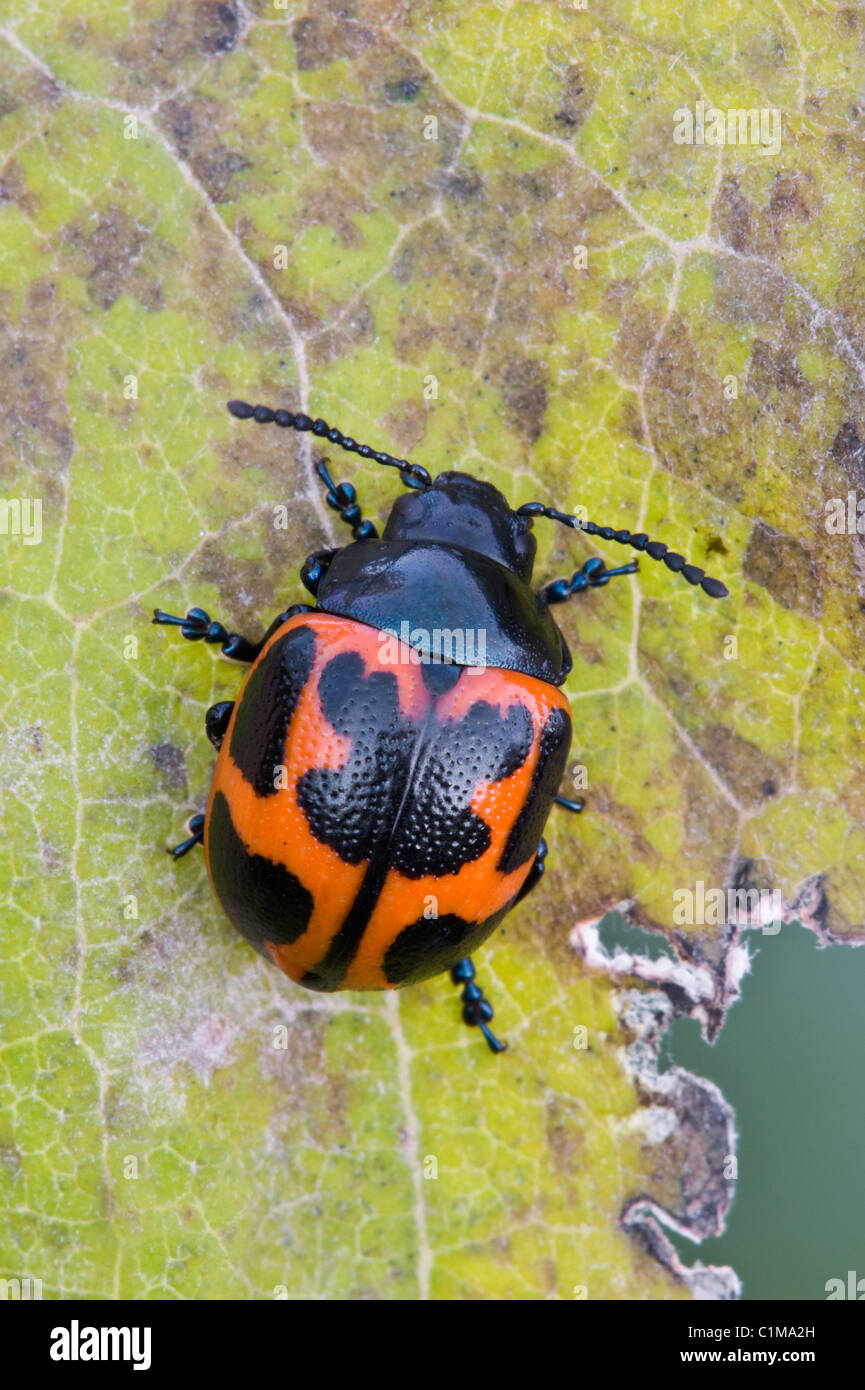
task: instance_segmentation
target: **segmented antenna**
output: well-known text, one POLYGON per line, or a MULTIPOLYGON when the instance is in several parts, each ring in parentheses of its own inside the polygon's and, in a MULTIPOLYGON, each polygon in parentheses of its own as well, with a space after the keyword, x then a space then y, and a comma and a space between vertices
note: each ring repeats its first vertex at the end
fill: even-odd
MULTIPOLYGON (((385 466, 398 468, 403 485, 418 490, 431 486, 431 475, 422 466, 361 444, 321 419, 283 409, 275 409, 262 405, 252 405, 239 399, 227 402, 228 411, 240 420, 254 419, 258 424, 272 424, 302 432, 310 432, 347 451, 385 466)), ((722 582, 709 576, 699 567, 688 564, 681 554, 669 550, 665 542, 650 540, 645 533, 631 533, 625 529, 618 530, 589 521, 583 522, 574 515, 565 513, 538 502, 531 502, 516 509, 516 514, 525 517, 545 517, 604 540, 610 540, 629 545, 656 560, 662 560, 672 572, 679 573, 693 586, 698 586, 711 598, 727 597, 729 592, 722 582)))
POLYGON ((669 550, 665 542, 650 540, 645 533, 632 533, 625 529, 617 530, 608 526, 599 526, 592 521, 583 522, 575 515, 564 513, 538 502, 526 503, 517 509, 517 514, 526 517, 545 517, 602 539, 628 545, 656 560, 662 560, 672 572, 681 574, 691 586, 699 586, 709 597, 720 598, 728 596, 729 590, 721 581, 706 575, 705 571, 696 566, 688 564, 682 555, 669 550))
POLYGON ((400 477, 405 486, 416 489, 427 488, 431 483, 431 477, 426 468, 403 459, 399 459, 383 451, 377 451, 346 436, 320 418, 315 419, 303 413, 293 413, 284 409, 275 410, 262 405, 254 406, 241 400, 232 400, 227 403, 228 412, 240 420, 253 419, 260 424, 275 424, 282 428, 290 428, 300 432, 310 432, 347 451, 386 466, 396 467, 400 472, 400 477))

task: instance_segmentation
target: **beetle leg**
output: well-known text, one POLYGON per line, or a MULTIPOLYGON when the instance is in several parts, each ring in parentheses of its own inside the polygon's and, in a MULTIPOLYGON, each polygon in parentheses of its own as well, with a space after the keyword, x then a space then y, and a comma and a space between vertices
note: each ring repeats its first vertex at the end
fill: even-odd
POLYGON ((592 557, 578 570, 572 576, 570 580, 558 579, 544 586, 539 592, 539 596, 545 599, 547 603, 557 603, 565 601, 574 594, 590 588, 603 586, 613 577, 635 573, 639 569, 636 561, 611 569, 607 569, 603 560, 597 557, 592 557))
POLYGON ((260 648, 264 647, 269 640, 282 625, 295 616, 313 611, 312 606, 307 604, 296 604, 291 606, 275 618, 270 625, 260 643, 260 648))
POLYGON ((153 623, 157 625, 172 625, 180 628, 182 636, 187 640, 194 641, 203 640, 208 644, 220 644, 223 653, 227 658, 246 663, 254 661, 260 650, 262 643, 253 643, 238 633, 229 633, 220 622, 211 620, 206 611, 198 607, 189 609, 184 618, 168 614, 159 609, 154 610, 153 623))
MULTIPOLYGON (((671 551, 665 542, 651 540, 646 533, 632 533, 626 529, 617 530, 609 526, 602 526, 573 514, 569 514, 539 502, 530 502, 516 508, 516 516, 528 518, 545 517, 594 537, 627 545, 657 561, 663 561, 671 572, 680 574, 692 587, 697 585, 709 596, 717 598, 728 596, 729 591, 722 582, 709 576, 699 567, 687 563, 683 555, 671 551)), ((549 601, 561 601, 570 594, 562 591, 549 601)), ((608 571, 608 577, 615 573, 630 573, 630 569, 608 571)), ((256 413, 252 407, 248 407, 250 414, 256 413)), ((585 588, 587 584, 580 584, 577 588, 585 588)), ((560 581, 566 588, 566 581, 560 581)))
POLYGON ((584 809, 585 803, 579 799, 573 800, 557 795, 555 798, 555 804, 563 807, 571 812, 578 813, 584 809))
POLYGON ((201 844, 203 840, 205 814, 198 813, 188 819, 186 827, 190 837, 177 846, 170 847, 166 850, 176 859, 183 857, 197 844, 201 844))
POLYGON ((463 1021, 469 1026, 479 1026, 492 1052, 499 1053, 507 1049, 507 1043, 501 1041, 494 1035, 487 1025, 494 1015, 493 1007, 485 997, 483 991, 475 982, 475 969, 471 958, 465 958, 452 968, 450 972, 453 983, 464 986, 461 996, 463 1021))
POLYGON ((207 737, 216 749, 220 749, 226 733, 235 701, 221 701, 208 708, 205 718, 205 725, 207 737))
POLYGON ((321 458, 316 466, 316 471, 328 489, 325 500, 330 508, 338 512, 341 520, 350 527, 355 540, 378 539, 378 533, 373 523, 363 519, 361 509, 357 501, 356 488, 350 483, 334 484, 327 466, 327 459, 321 458))
POLYGON ((545 862, 548 852, 546 841, 542 838, 539 844, 536 856, 528 875, 514 900, 514 905, 524 899, 532 890, 543 876, 545 869, 545 862))
POLYGON ((556 685, 563 685, 572 670, 572 659, 571 654, 563 635, 561 635, 562 658, 562 662, 559 674, 555 682, 556 685))
POLYGON ((311 606, 306 604, 297 604, 290 607, 274 619, 264 636, 257 642, 253 642, 236 633, 228 633, 221 623, 211 620, 205 609, 191 608, 183 618, 168 614, 158 609, 154 610, 153 624, 179 626, 183 637, 190 641, 203 640, 208 644, 220 643, 224 655, 229 659, 244 663, 254 662, 268 640, 284 623, 297 614, 312 611, 311 606))
POLYGON ((321 582, 327 572, 330 562, 337 552, 334 548, 311 553, 306 559, 301 568, 300 575, 301 581, 309 592, 315 597, 321 582))

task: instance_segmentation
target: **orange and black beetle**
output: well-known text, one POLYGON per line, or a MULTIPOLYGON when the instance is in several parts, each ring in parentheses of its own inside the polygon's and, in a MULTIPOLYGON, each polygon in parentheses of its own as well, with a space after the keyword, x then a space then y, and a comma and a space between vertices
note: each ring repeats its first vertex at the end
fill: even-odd
POLYGON ((571 576, 533 592, 533 517, 543 516, 647 553, 714 597, 726 595, 725 586, 648 536, 596 525, 536 502, 513 509, 494 487, 467 474, 446 471, 433 480, 424 468, 350 440, 320 419, 232 400, 228 408, 235 417, 299 430, 398 470, 409 491, 396 499, 381 538, 362 514, 351 484, 334 485, 324 459, 317 464, 328 504, 351 527, 354 543, 308 556, 300 575, 317 604, 289 607, 257 644, 230 632, 197 607, 181 618, 155 610, 154 623, 178 625, 184 638, 219 644, 226 656, 253 664, 237 701, 217 704, 207 712, 206 731, 219 752, 206 812, 189 820, 189 838, 169 852, 178 858, 202 842, 214 891, 234 927, 296 982, 314 990, 379 989, 411 984, 449 969, 455 984, 462 984, 463 1019, 480 1028, 493 1052, 504 1048, 488 1027, 494 1011, 476 982, 470 955, 543 874, 547 849, 542 833, 553 802, 579 812, 583 804, 557 795, 572 738, 568 703, 558 689, 571 669, 570 655, 548 606, 637 568, 636 560, 612 570, 593 557, 571 576))

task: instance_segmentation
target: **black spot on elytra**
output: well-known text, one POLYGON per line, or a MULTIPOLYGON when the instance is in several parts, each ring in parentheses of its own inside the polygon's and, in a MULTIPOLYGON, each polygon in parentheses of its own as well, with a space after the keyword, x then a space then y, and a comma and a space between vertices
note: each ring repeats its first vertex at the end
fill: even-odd
POLYGON ((230 747, 231 758, 259 796, 275 795, 278 771, 283 764, 287 734, 299 698, 311 674, 315 653, 315 639, 311 629, 302 626, 292 630, 276 642, 253 672, 237 709, 230 747))
POLYGON ((501 781, 523 765, 532 747, 533 732, 530 715, 522 705, 511 706, 505 716, 494 706, 479 700, 459 722, 446 723, 412 782, 401 817, 400 832, 392 854, 393 865, 408 878, 457 873, 463 864, 480 858, 490 846, 491 836, 487 824, 469 808, 480 781, 501 781))
POLYGON ((319 681, 318 694, 323 715, 336 732, 352 740, 347 764, 338 770, 314 769, 304 773, 297 783, 297 799, 315 837, 335 850, 346 863, 355 864, 372 857, 374 847, 387 838, 405 789, 416 729, 400 715, 396 675, 377 671, 365 676, 362 658, 354 652, 335 656, 324 668, 319 681))
POLYGON ((381 877, 391 865, 409 878, 456 873, 463 864, 477 859, 490 847, 490 829, 469 805, 481 780, 500 781, 522 766, 533 742, 531 719, 524 706, 512 706, 505 716, 487 702, 477 701, 462 720, 438 722, 432 709, 421 725, 403 717, 399 708, 396 676, 378 671, 365 676, 361 656, 348 652, 333 659, 323 670, 318 689, 323 713, 336 732, 351 739, 350 755, 342 769, 310 769, 298 781, 297 798, 315 837, 335 850, 345 862, 355 864, 381 856, 381 877))
POLYGON ((555 708, 550 713, 542 730, 538 758, 523 811, 513 827, 497 868, 504 874, 513 872, 535 856, 551 806, 560 786, 570 745, 572 725, 569 715, 563 709, 555 708))
POLYGON ((208 824, 207 839, 208 860, 216 891, 224 910, 233 924, 255 948, 264 954, 264 943, 291 944, 306 931, 313 908, 313 896, 289 870, 265 857, 249 852, 235 829, 226 797, 219 791, 215 796, 208 824))
POLYGON ((382 853, 386 869, 391 865, 410 878, 453 873, 490 848, 490 828, 469 807, 480 781, 499 781, 523 765, 531 748, 531 719, 523 705, 512 706, 506 714, 479 700, 461 720, 438 721, 432 709, 420 725, 402 716, 395 676, 379 671, 364 675, 362 658, 347 651, 326 665, 317 687, 324 718, 350 742, 349 758, 342 768, 308 770, 298 782, 298 801, 314 835, 353 865, 382 853))
POLYGON ((510 909, 510 903, 482 922, 470 922, 456 914, 444 914, 437 918, 429 919, 422 917, 404 928, 388 948, 383 965, 385 975, 391 983, 400 985, 413 984, 446 971, 466 956, 471 955, 487 938, 510 909))

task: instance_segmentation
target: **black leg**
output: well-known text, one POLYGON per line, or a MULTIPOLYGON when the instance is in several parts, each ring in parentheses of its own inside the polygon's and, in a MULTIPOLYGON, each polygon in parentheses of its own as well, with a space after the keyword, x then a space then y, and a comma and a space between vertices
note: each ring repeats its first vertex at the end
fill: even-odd
POLYGON ((154 610, 153 623, 159 625, 171 625, 181 628, 181 634, 186 640, 195 641, 203 640, 208 644, 221 644, 223 654, 230 659, 246 663, 254 661, 260 650, 262 643, 253 643, 238 633, 229 633, 220 622, 211 620, 206 611, 197 607, 189 610, 184 618, 168 614, 158 609, 154 610))
MULTIPOLYGON (((709 597, 727 597, 729 592, 723 583, 709 576, 699 567, 689 564, 681 554, 671 551, 665 542, 651 540, 645 532, 632 534, 629 530, 603 526, 538 502, 529 502, 516 509, 516 515, 529 518, 545 517, 594 537, 627 545, 657 561, 662 561, 671 572, 680 574, 689 584, 700 587, 709 597)), ((567 592, 560 592, 549 601, 561 601, 569 596, 567 592)), ((630 573, 631 569, 608 571, 608 578, 615 573, 630 573)), ((580 584, 577 588, 585 588, 587 584, 580 584)), ((559 589, 556 584, 548 588, 559 589)))
POLYGON ((570 580, 560 579, 547 584, 539 593, 549 603, 564 602, 575 593, 591 588, 603 586, 614 576, 634 574, 639 567, 635 560, 625 565, 612 569, 607 569, 602 559, 593 556, 577 571, 572 576, 570 580))
POLYGON ((307 604, 296 604, 291 606, 274 619, 267 630, 259 645, 263 648, 276 631, 285 623, 296 615, 313 611, 312 606, 307 604))
POLYGON ((562 655, 562 663, 558 678, 555 683, 558 685, 564 684, 572 669, 572 659, 570 650, 565 641, 564 636, 561 637, 562 655))
POLYGON ((332 549, 315 552, 308 556, 301 567, 300 575, 301 581, 309 592, 314 596, 316 596, 322 580, 327 572, 330 563, 337 551, 332 549))
POLYGON ((568 799, 558 795, 555 799, 555 803, 574 813, 579 813, 584 809, 585 803, 578 799, 574 800, 568 799))
POLYGON ((177 846, 169 847, 167 851, 176 859, 183 857, 196 845, 203 843, 203 836, 205 820, 204 814, 197 813, 189 818, 186 827, 190 837, 177 846))
POLYGON ((528 875, 514 900, 514 905, 522 901, 534 888, 543 876, 545 869, 545 862, 548 852, 546 841, 542 838, 539 844, 536 856, 528 875))
POLYGON ((469 1026, 478 1026, 483 1034, 492 1052, 500 1053, 507 1049, 507 1044, 496 1037, 487 1025, 494 1015, 494 1010, 475 981, 475 969, 471 958, 465 958, 451 969, 451 978, 454 984, 464 986, 461 996, 463 1021, 469 1026))
POLYGON ((349 483, 334 484, 327 467, 327 460, 321 459, 316 466, 317 473, 327 487, 326 500, 328 506, 339 513, 340 519, 351 528, 354 540, 378 539, 378 533, 373 523, 362 518, 361 509, 357 502, 357 495, 355 487, 349 483))
POLYGON ((221 623, 211 620, 205 609, 191 608, 183 618, 168 614, 158 609, 154 610, 153 624, 168 625, 180 627, 182 636, 191 641, 203 640, 208 644, 221 644, 223 653, 227 658, 248 664, 255 660, 268 640, 278 628, 296 614, 312 611, 309 605, 298 604, 292 606, 275 618, 262 639, 257 642, 250 641, 239 634, 229 633, 221 623))
POLYGON ((225 736, 234 706, 235 701, 222 701, 210 707, 206 712, 205 725, 207 736, 215 748, 220 749, 225 736))

